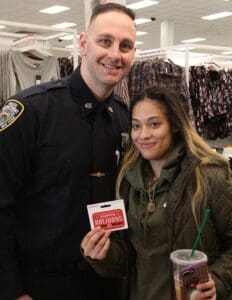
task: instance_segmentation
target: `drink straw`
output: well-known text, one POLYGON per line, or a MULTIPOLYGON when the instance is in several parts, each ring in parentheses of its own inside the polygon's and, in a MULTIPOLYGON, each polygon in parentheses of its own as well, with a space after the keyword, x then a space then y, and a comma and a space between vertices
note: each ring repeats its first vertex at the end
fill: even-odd
POLYGON ((189 256, 193 256, 199 241, 200 237, 205 225, 208 218, 210 212, 210 208, 207 208, 205 211, 204 216, 203 214, 203 219, 201 224, 197 235, 192 248, 191 255, 189 256))

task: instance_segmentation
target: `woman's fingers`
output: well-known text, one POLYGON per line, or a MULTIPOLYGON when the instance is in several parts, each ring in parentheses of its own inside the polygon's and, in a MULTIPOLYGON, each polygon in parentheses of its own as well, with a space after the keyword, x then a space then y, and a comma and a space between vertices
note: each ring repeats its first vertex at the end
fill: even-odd
POLYGON ((210 274, 209 275, 209 280, 207 282, 203 283, 197 285, 197 290, 200 292, 198 296, 198 299, 208 299, 215 300, 216 298, 216 288, 215 283, 210 274))
POLYGON ((81 245, 82 250, 83 248, 84 255, 89 257, 93 259, 103 259, 106 255, 107 252, 109 248, 110 242, 109 238, 110 232, 105 230, 100 227, 97 227, 86 234, 86 235, 83 239, 81 245))
POLYGON ((91 254, 91 258, 101 260, 105 258, 109 248, 110 244, 110 240, 109 238, 110 232, 106 232, 104 236, 101 238, 96 246, 93 250, 91 254))
POLYGON ((98 237, 98 236, 102 234, 101 231, 102 233, 102 228, 100 227, 96 227, 98 228, 95 228, 87 233, 84 237, 81 243, 81 247, 84 251, 84 253, 87 257, 87 252, 88 252, 90 247, 96 242, 94 242, 98 237))
POLYGON ((85 252, 88 252, 96 245, 98 241, 104 234, 104 232, 102 228, 101 227, 97 227, 90 231, 86 234, 82 241, 81 246, 84 250, 84 254, 86 255, 87 253, 85 252))

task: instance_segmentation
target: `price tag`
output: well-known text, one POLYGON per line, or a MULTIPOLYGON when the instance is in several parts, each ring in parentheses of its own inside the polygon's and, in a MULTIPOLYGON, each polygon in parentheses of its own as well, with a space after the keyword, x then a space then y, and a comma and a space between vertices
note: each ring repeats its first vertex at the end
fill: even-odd
POLYGON ((124 200, 120 199, 121 200, 116 200, 112 201, 97 203, 89 205, 87 205, 88 212, 91 228, 92 229, 96 227, 100 226, 106 230, 111 231, 115 231, 125 229, 129 228, 128 227, 124 203, 124 200))

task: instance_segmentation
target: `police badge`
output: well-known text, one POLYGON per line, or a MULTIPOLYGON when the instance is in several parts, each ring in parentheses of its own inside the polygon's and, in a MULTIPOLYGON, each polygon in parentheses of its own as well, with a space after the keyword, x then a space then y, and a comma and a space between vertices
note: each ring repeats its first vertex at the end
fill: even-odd
POLYGON ((0 131, 2 131, 14 123, 24 111, 24 107, 22 103, 17 100, 13 99, 11 99, 7 101, 0 111, 0 131))

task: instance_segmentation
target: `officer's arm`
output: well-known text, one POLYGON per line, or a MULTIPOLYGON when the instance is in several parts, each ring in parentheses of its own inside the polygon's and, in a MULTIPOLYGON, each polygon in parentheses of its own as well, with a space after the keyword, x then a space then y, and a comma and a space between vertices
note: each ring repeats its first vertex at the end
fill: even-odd
POLYGON ((15 207, 19 205, 19 196, 23 189, 30 167, 30 158, 29 147, 32 143, 33 137, 30 132, 32 131, 32 125, 29 126, 29 120, 27 120, 27 111, 22 103, 15 101, 8 101, 0 112, 0 267, 0 299, 15 299, 20 296, 25 294, 21 282, 21 276, 18 267, 17 257, 15 251, 17 241, 16 240, 17 221, 15 207))

